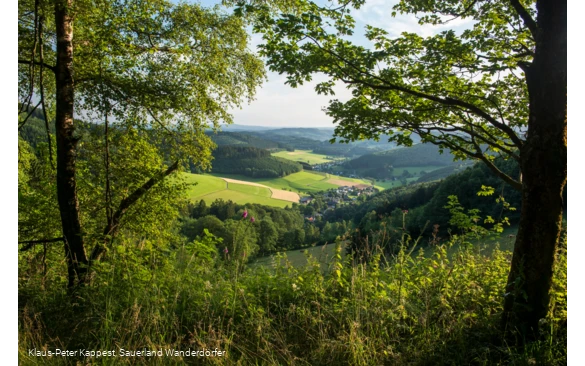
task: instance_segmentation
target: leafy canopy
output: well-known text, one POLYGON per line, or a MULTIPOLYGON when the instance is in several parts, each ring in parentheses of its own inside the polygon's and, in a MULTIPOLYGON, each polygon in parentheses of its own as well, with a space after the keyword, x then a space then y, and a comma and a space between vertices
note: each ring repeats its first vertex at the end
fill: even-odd
MULTIPOLYGON (((252 99, 265 74, 263 63, 248 47, 249 38, 242 18, 228 14, 219 7, 205 8, 198 4, 177 3, 163 0, 74 0, 69 10, 73 18, 73 71, 77 143, 75 152, 77 188, 84 236, 97 242, 103 242, 105 222, 111 223, 118 212, 127 236, 149 233, 149 238, 166 236, 165 225, 176 217, 183 185, 175 179, 156 179, 148 194, 138 195, 146 182, 161 176, 165 166, 175 167, 190 160, 203 169, 209 165, 213 144, 205 129, 233 121, 229 111, 252 99)), ((19 129, 41 119, 46 121, 48 142, 35 150, 55 153, 54 133, 50 126, 54 119, 57 94, 54 75, 57 43, 55 17, 56 0, 24 0, 19 2, 19 129)), ((60 236, 56 195, 54 162, 44 157, 35 158, 26 142, 19 140, 19 184, 22 201, 20 216, 21 239, 42 239, 60 236)))
MULTIPOLYGON (((107 115, 111 123, 148 130, 168 147, 169 160, 190 157, 200 165, 206 166, 210 158, 211 139, 202 132, 208 127, 218 127, 221 122, 231 123, 232 118, 228 111, 253 98, 255 90, 264 79, 264 68, 262 62, 248 47, 249 38, 241 18, 226 14, 220 7, 204 8, 198 4, 178 3, 162 0, 102 0, 96 1, 76 0, 71 10, 74 20, 73 48, 76 115, 90 121, 103 121, 107 115)), ((40 95, 39 68, 26 62, 32 60, 38 61, 42 49, 42 61, 45 65, 43 85, 49 120, 54 116, 54 81, 50 72, 55 63, 56 37, 54 19, 54 1, 22 0, 19 5, 19 100, 30 106, 30 99, 40 95), (40 30, 42 37, 36 37, 40 30)))
POLYGON ((529 65, 534 53, 533 24, 523 20, 522 14, 532 14, 533 1, 510 1, 465 0, 461 1, 401 1, 393 7, 395 16, 397 12, 416 14, 420 24, 447 24, 455 19, 469 19, 471 26, 463 31, 445 30, 428 37, 404 31, 399 37, 392 37, 385 29, 367 25, 363 34, 372 46, 366 47, 354 41, 355 21, 352 15, 366 2, 359 0, 319 3, 308 0, 296 0, 288 3, 236 1, 237 12, 254 18, 256 32, 263 33, 264 42, 260 47, 262 55, 266 57, 270 70, 287 75, 287 84, 295 87, 311 80, 314 74, 324 74, 328 79, 315 85, 317 93, 333 95, 335 84, 343 83, 352 91, 350 100, 332 99, 325 112, 337 123, 335 132, 344 142, 370 138, 376 139, 383 134, 392 134, 390 139, 407 146, 412 144, 411 133, 419 134, 423 142, 430 142, 449 149, 460 159, 470 158, 482 160, 501 177, 517 189, 520 182, 498 170, 493 161, 498 155, 519 160, 518 149, 522 146, 528 119, 528 93, 523 70, 529 65))

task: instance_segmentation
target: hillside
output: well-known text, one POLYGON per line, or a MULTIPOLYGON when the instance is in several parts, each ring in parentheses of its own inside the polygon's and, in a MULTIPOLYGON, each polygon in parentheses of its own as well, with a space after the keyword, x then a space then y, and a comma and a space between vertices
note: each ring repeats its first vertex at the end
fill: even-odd
POLYGON ((356 175, 367 176, 377 178, 384 178, 401 177, 408 178, 414 174, 424 174, 429 172, 446 166, 455 165, 453 157, 448 150, 441 154, 437 146, 429 144, 416 144, 411 147, 394 149, 382 152, 378 152, 364 155, 343 164, 344 168, 354 171, 356 175))
POLYGON ((266 136, 268 138, 275 136, 280 136, 302 138, 308 138, 312 140, 321 141, 327 141, 332 138, 333 134, 333 129, 304 128, 280 128, 263 131, 259 131, 259 134, 266 136))
POLYGON ((208 131, 207 133, 218 146, 248 146, 263 149, 290 149, 290 146, 284 143, 277 142, 263 138, 259 136, 247 133, 239 132, 227 132, 223 131, 215 132, 208 131))
POLYGON ((214 159, 212 163, 212 172, 226 174, 241 174, 248 177, 259 177, 270 178, 283 177, 293 173, 299 172, 303 169, 301 165, 290 160, 271 156, 269 151, 248 146, 219 146, 213 153, 214 159))
POLYGON ((248 134, 263 139, 269 140, 281 144, 288 146, 294 149, 307 150, 312 150, 317 147, 321 145, 323 142, 316 139, 310 134, 298 135, 294 134, 290 135, 279 133, 275 133, 271 130, 267 131, 255 131, 245 132, 248 134))

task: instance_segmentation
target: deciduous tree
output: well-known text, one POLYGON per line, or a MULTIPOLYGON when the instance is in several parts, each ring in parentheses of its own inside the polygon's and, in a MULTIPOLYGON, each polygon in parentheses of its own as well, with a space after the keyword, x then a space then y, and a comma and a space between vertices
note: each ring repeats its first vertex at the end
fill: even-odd
POLYGON ((68 264, 70 286, 83 281, 90 263, 99 259, 111 244, 131 207, 143 200, 151 189, 180 168, 182 162, 190 158, 199 166, 206 167, 210 159, 211 141, 203 131, 210 126, 217 127, 221 121, 230 122, 229 109, 252 97, 264 74, 262 63, 248 48, 248 37, 241 19, 224 13, 218 7, 206 9, 196 4, 177 4, 163 0, 98 0, 24 0, 19 2, 19 100, 22 104, 20 126, 27 122, 29 111, 40 107, 44 113, 50 152, 51 139, 48 123, 54 121, 56 129, 56 187, 65 252, 68 264), (80 135, 76 130, 78 116, 91 121, 99 121, 103 127, 104 202, 102 206, 105 219, 99 235, 85 231, 78 192, 78 159, 80 135), (117 192, 112 191, 111 128, 140 131, 135 136, 148 136, 149 144, 164 145, 164 161, 150 177, 143 177, 117 192), (87 247, 89 237, 95 237, 92 250, 87 247))
POLYGON ((346 84, 353 96, 348 100, 332 100, 325 112, 337 122, 336 135, 345 141, 379 137, 383 133, 392 134, 392 139, 403 145, 412 145, 411 133, 418 134, 424 142, 450 149, 457 158, 480 160, 503 180, 522 192, 522 211, 505 298, 505 320, 531 334, 537 330, 539 320, 547 314, 555 254, 561 231, 563 201, 562 193, 566 183, 567 136, 566 132, 567 34, 567 1, 539 0, 498 0, 428 1, 402 0, 393 7, 395 12, 416 14, 421 26, 441 25, 442 32, 426 37, 408 31, 393 37, 385 29, 367 25, 364 34, 371 48, 353 42, 355 24, 352 13, 366 2, 361 0, 341 1, 325 5, 308 0, 296 0, 291 2, 239 1, 236 12, 255 17, 256 31, 264 33, 264 43, 261 48, 271 70, 287 75, 287 83, 294 87, 309 81, 318 73, 327 77, 315 87, 318 93, 333 94, 335 84, 346 84), (493 164, 497 156, 516 160, 521 167, 521 176, 508 176, 493 164), (468 29, 457 31, 449 28, 449 23, 456 19, 468 20, 468 29))

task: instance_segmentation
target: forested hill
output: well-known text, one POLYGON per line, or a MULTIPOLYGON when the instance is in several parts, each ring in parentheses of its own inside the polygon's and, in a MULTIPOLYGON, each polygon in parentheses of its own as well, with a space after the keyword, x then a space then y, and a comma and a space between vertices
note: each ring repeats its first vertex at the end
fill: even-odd
MULTIPOLYGON (((379 228, 381 223, 389 219, 394 227, 403 227, 403 210, 407 211, 405 219, 405 228, 413 235, 418 236, 426 225, 426 235, 429 235, 433 225, 437 224, 444 235, 451 227, 449 223, 451 215, 446 206, 450 195, 456 195, 464 209, 478 209, 481 217, 491 216, 496 220, 504 216, 509 217, 512 222, 518 219, 521 206, 521 194, 497 177, 483 164, 476 164, 461 172, 450 176, 439 182, 421 183, 383 191, 370 197, 361 205, 342 207, 328 213, 325 218, 331 221, 350 220, 355 223, 363 234, 379 228), (495 191, 492 196, 481 196, 477 194, 483 186, 494 187, 495 191), (504 210, 502 202, 495 202, 499 196, 503 196, 506 202, 518 210, 514 211, 504 210)), ((519 171, 517 163, 512 160, 496 160, 499 169, 514 177, 519 171)))
POLYGON ((292 149, 290 145, 283 143, 274 141, 246 133, 236 132, 227 132, 223 131, 217 132, 208 131, 207 133, 218 146, 248 146, 263 149, 292 149))
POLYGON ((269 151, 248 146, 219 146, 213 153, 214 159, 212 163, 212 172, 216 173, 233 174, 242 174, 251 177, 282 177, 302 170, 302 166, 295 162, 289 160, 271 156, 269 151))
POLYGON ((453 157, 446 148, 442 155, 437 146, 430 144, 416 144, 411 147, 394 149, 382 152, 378 152, 364 155, 349 161, 344 164, 346 168, 355 170, 357 174, 381 178, 390 177, 394 168, 403 167, 442 166, 454 165, 453 157))
MULTIPOLYGON (((383 223, 395 227, 403 227, 415 237, 422 233, 426 237, 430 236, 434 225, 438 225, 439 231, 445 238, 448 234, 448 230, 452 230, 453 234, 457 233, 450 223, 452 215, 446 207, 449 201, 449 196, 457 196, 459 202, 464 209, 478 209, 478 214, 482 219, 479 223, 488 227, 492 225, 484 223, 483 219, 488 216, 496 220, 500 220, 505 217, 509 218, 512 225, 519 220, 521 208, 521 194, 494 174, 485 164, 478 163, 460 172, 452 175, 441 181, 414 184, 383 191, 370 197, 364 202, 358 205, 343 206, 327 212, 325 219, 331 222, 346 220, 352 221, 359 229, 360 235, 364 236, 381 228, 383 223), (482 190, 482 186, 494 187, 494 194, 490 196, 477 195, 482 190), (515 208, 515 210, 506 209, 505 204, 515 208)), ((495 164, 503 172, 512 176, 517 176, 519 172, 518 164, 512 159, 506 160, 496 159, 495 164)), ((562 192, 566 210, 567 194, 567 189, 562 192)))
POLYGON ((280 128, 264 131, 257 131, 256 133, 267 137, 268 138, 276 136, 281 136, 303 138, 307 138, 312 140, 321 141, 326 141, 330 140, 333 136, 333 129, 306 128, 280 128))

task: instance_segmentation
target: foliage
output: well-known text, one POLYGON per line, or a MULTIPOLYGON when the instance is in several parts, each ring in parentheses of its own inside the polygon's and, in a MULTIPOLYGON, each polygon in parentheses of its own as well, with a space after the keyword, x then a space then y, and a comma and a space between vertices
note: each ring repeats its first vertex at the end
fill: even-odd
POLYGON ((56 204, 56 196, 55 183, 52 178, 52 170, 49 160, 48 145, 40 141, 37 147, 38 156, 32 147, 23 139, 19 135, 18 144, 18 222, 19 240, 41 240, 47 237, 60 237, 60 229, 59 214, 56 204))
POLYGON ((288 145, 272 141, 245 133, 219 131, 214 133, 208 132, 215 144, 219 146, 231 146, 229 145, 249 146, 262 149, 286 149, 290 148, 288 145))
POLYGON ((526 136, 529 103, 527 81, 524 75, 535 55, 535 30, 533 0, 523 5, 518 2, 498 1, 494 3, 473 1, 453 2, 421 2, 404 0, 393 6, 394 13, 425 14, 418 19, 420 25, 443 25, 456 18, 472 21, 469 28, 459 33, 451 29, 439 31, 434 35, 426 37, 405 31, 398 37, 393 37, 383 28, 366 25, 363 34, 373 46, 369 49, 352 41, 356 23, 352 13, 364 5, 362 0, 344 2, 339 6, 325 6, 310 0, 297 0, 292 2, 235 0, 236 13, 253 19, 256 32, 263 34, 261 53, 272 71, 287 74, 287 84, 296 87, 312 80, 314 74, 323 74, 326 79, 316 84, 315 90, 318 94, 333 95, 335 84, 343 83, 352 91, 352 98, 346 101, 333 99, 325 111, 337 123, 335 134, 344 142, 368 139, 377 139, 386 134, 390 141, 411 147, 415 135, 423 142, 436 144, 442 149, 450 149, 457 159, 479 159, 516 189, 520 189, 519 180, 498 170, 493 161, 497 155, 521 161, 519 151, 526 136))
MULTIPOLYGON (((555 273, 555 306, 538 339, 522 348, 510 345, 499 333, 499 315, 502 310, 502 289, 506 281, 510 253, 496 250, 490 257, 449 243, 435 247, 428 256, 421 252, 408 255, 413 242, 399 241, 396 255, 368 263, 352 264, 351 257, 344 257, 338 247, 327 271, 323 272, 315 258, 309 257, 306 266, 293 267, 285 256, 277 257, 271 267, 247 268, 237 275, 210 253, 209 248, 224 246, 209 234, 204 239, 188 242, 173 240, 166 251, 125 243, 124 249, 112 252, 112 261, 99 264, 93 285, 78 290, 76 305, 64 300, 68 295, 58 286, 43 288, 31 271, 22 272, 19 284, 19 360, 26 365, 37 362, 26 353, 29 348, 46 349, 163 349, 219 349, 227 352, 225 357, 205 358, 204 364, 226 365, 287 364, 292 360, 299 364, 323 365, 420 364, 446 365, 459 364, 539 364, 559 365, 566 363, 566 266, 557 266, 555 273), (73 322, 73 313, 87 321, 73 322)), ((183 357, 85 358, 78 355, 74 357, 45 359, 48 364, 79 362, 130 364, 180 364, 191 361, 183 357)), ((62 275, 55 269, 59 259, 50 259, 47 281, 52 284, 62 275)), ((21 268, 32 269, 34 253, 28 252, 20 255, 21 268)), ((559 263, 566 263, 566 251, 559 251, 559 263)))
POLYGON ((302 170, 301 164, 285 159, 271 156, 270 152, 266 150, 247 146, 224 146, 214 150, 214 160, 212 172, 217 173, 238 174, 242 174, 246 176, 262 178, 283 177, 302 170))
POLYGON ((48 225, 37 225, 29 219, 34 217, 34 205, 23 206, 21 241, 42 240, 54 241, 66 236, 65 251, 71 274, 69 285, 74 286, 74 273, 82 283, 87 264, 99 260, 118 235, 146 235, 147 241, 170 235, 160 227, 175 223, 183 185, 165 178, 190 160, 203 170, 209 166, 213 144, 204 130, 218 127, 221 122, 231 123, 229 110, 251 99, 264 77, 264 67, 259 58, 248 49, 249 36, 241 19, 223 12, 219 7, 204 8, 197 4, 177 4, 163 0, 100 1, 94 4, 86 1, 19 1, 18 23, 19 27, 19 131, 41 152, 39 120, 42 115, 48 147, 50 169, 46 170, 46 185, 35 190, 54 190, 44 195, 53 212, 44 220, 56 222, 62 214, 61 233, 48 225), (52 146, 57 145, 57 164, 50 160, 54 154, 52 146), (74 114, 82 116, 85 121, 71 120, 74 114), (35 107, 31 105, 34 99, 41 99, 35 107), (74 75, 75 82, 66 76, 70 73, 74 75), (56 200, 55 189, 61 200, 56 200))

